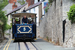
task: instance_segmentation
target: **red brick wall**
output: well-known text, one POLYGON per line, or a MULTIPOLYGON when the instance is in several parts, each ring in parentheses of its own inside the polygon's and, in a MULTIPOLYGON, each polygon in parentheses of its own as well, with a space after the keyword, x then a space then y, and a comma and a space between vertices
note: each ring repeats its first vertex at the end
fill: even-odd
POLYGON ((17 0, 9 0, 9 3, 13 3, 18 1, 17 0))
POLYGON ((34 0, 26 0, 28 4, 28 8, 29 6, 34 4, 34 0))

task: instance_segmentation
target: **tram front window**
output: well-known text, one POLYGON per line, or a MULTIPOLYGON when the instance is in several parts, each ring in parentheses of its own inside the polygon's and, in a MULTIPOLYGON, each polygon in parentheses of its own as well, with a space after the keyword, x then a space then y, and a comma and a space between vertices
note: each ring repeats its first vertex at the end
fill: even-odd
POLYGON ((28 18, 28 16, 24 16, 22 19, 22 24, 34 24, 34 19, 32 15, 31 14, 28 18))
POLYGON ((27 23, 28 25, 28 19, 25 15, 22 20, 23 25, 24 24, 27 23))
POLYGON ((29 16, 30 17, 26 16, 28 17, 25 16, 21 18, 14 18, 14 24, 26 24, 24 25, 29 24, 35 24, 35 21, 34 23, 35 19, 36 18, 29 16))

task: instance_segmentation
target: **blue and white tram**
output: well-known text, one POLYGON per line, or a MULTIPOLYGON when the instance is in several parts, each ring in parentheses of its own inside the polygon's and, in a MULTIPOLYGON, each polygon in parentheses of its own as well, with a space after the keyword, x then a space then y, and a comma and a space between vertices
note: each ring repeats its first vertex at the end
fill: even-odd
POLYGON ((12 38, 16 40, 19 39, 24 39, 22 40, 27 39, 35 39, 36 37, 36 14, 32 13, 16 13, 11 15, 12 17, 12 38), (22 23, 22 19, 24 15, 27 16, 28 20, 28 24, 24 24, 22 23), (29 16, 31 15, 31 19, 29 19, 30 17, 29 16), (32 20, 33 20, 33 21, 32 22, 32 20), (33 24, 33 22, 34 22, 34 23, 33 24))

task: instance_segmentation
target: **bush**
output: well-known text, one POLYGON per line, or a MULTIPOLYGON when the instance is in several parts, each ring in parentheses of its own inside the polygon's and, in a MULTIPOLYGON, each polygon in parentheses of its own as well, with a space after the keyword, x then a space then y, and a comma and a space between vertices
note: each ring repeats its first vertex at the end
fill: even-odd
POLYGON ((49 5, 52 5, 53 0, 48 0, 48 2, 45 8, 45 12, 47 13, 49 8, 49 5))
POLYGON ((2 20, 1 22, 0 20, 0 26, 4 25, 3 24, 2 20))
POLYGON ((70 19, 72 24, 73 23, 75 22, 75 4, 73 4, 70 8, 69 12, 67 12, 68 17, 69 21, 70 19))
POLYGON ((2 11, 0 11, 0 20, 3 24, 2 25, 2 31, 4 34, 5 29, 6 30, 7 18, 5 15, 6 14, 2 11))
POLYGON ((45 9, 46 14, 47 13, 49 8, 48 5, 45 9))
POLYGON ((6 27, 7 30, 12 28, 11 27, 11 26, 7 24, 6 27))

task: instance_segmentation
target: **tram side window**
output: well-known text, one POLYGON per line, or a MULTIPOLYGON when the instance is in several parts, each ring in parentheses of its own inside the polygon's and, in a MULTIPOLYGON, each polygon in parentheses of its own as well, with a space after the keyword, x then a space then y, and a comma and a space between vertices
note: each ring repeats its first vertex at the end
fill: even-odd
POLYGON ((34 20, 33 19, 29 19, 28 17, 28 23, 30 24, 34 24, 34 20))
POLYGON ((16 19, 15 17, 14 24, 20 24, 20 21, 17 17, 16 19))
POLYGON ((34 17, 33 19, 30 15, 28 18, 28 23, 30 24, 34 24, 34 19, 33 21, 34 17))

